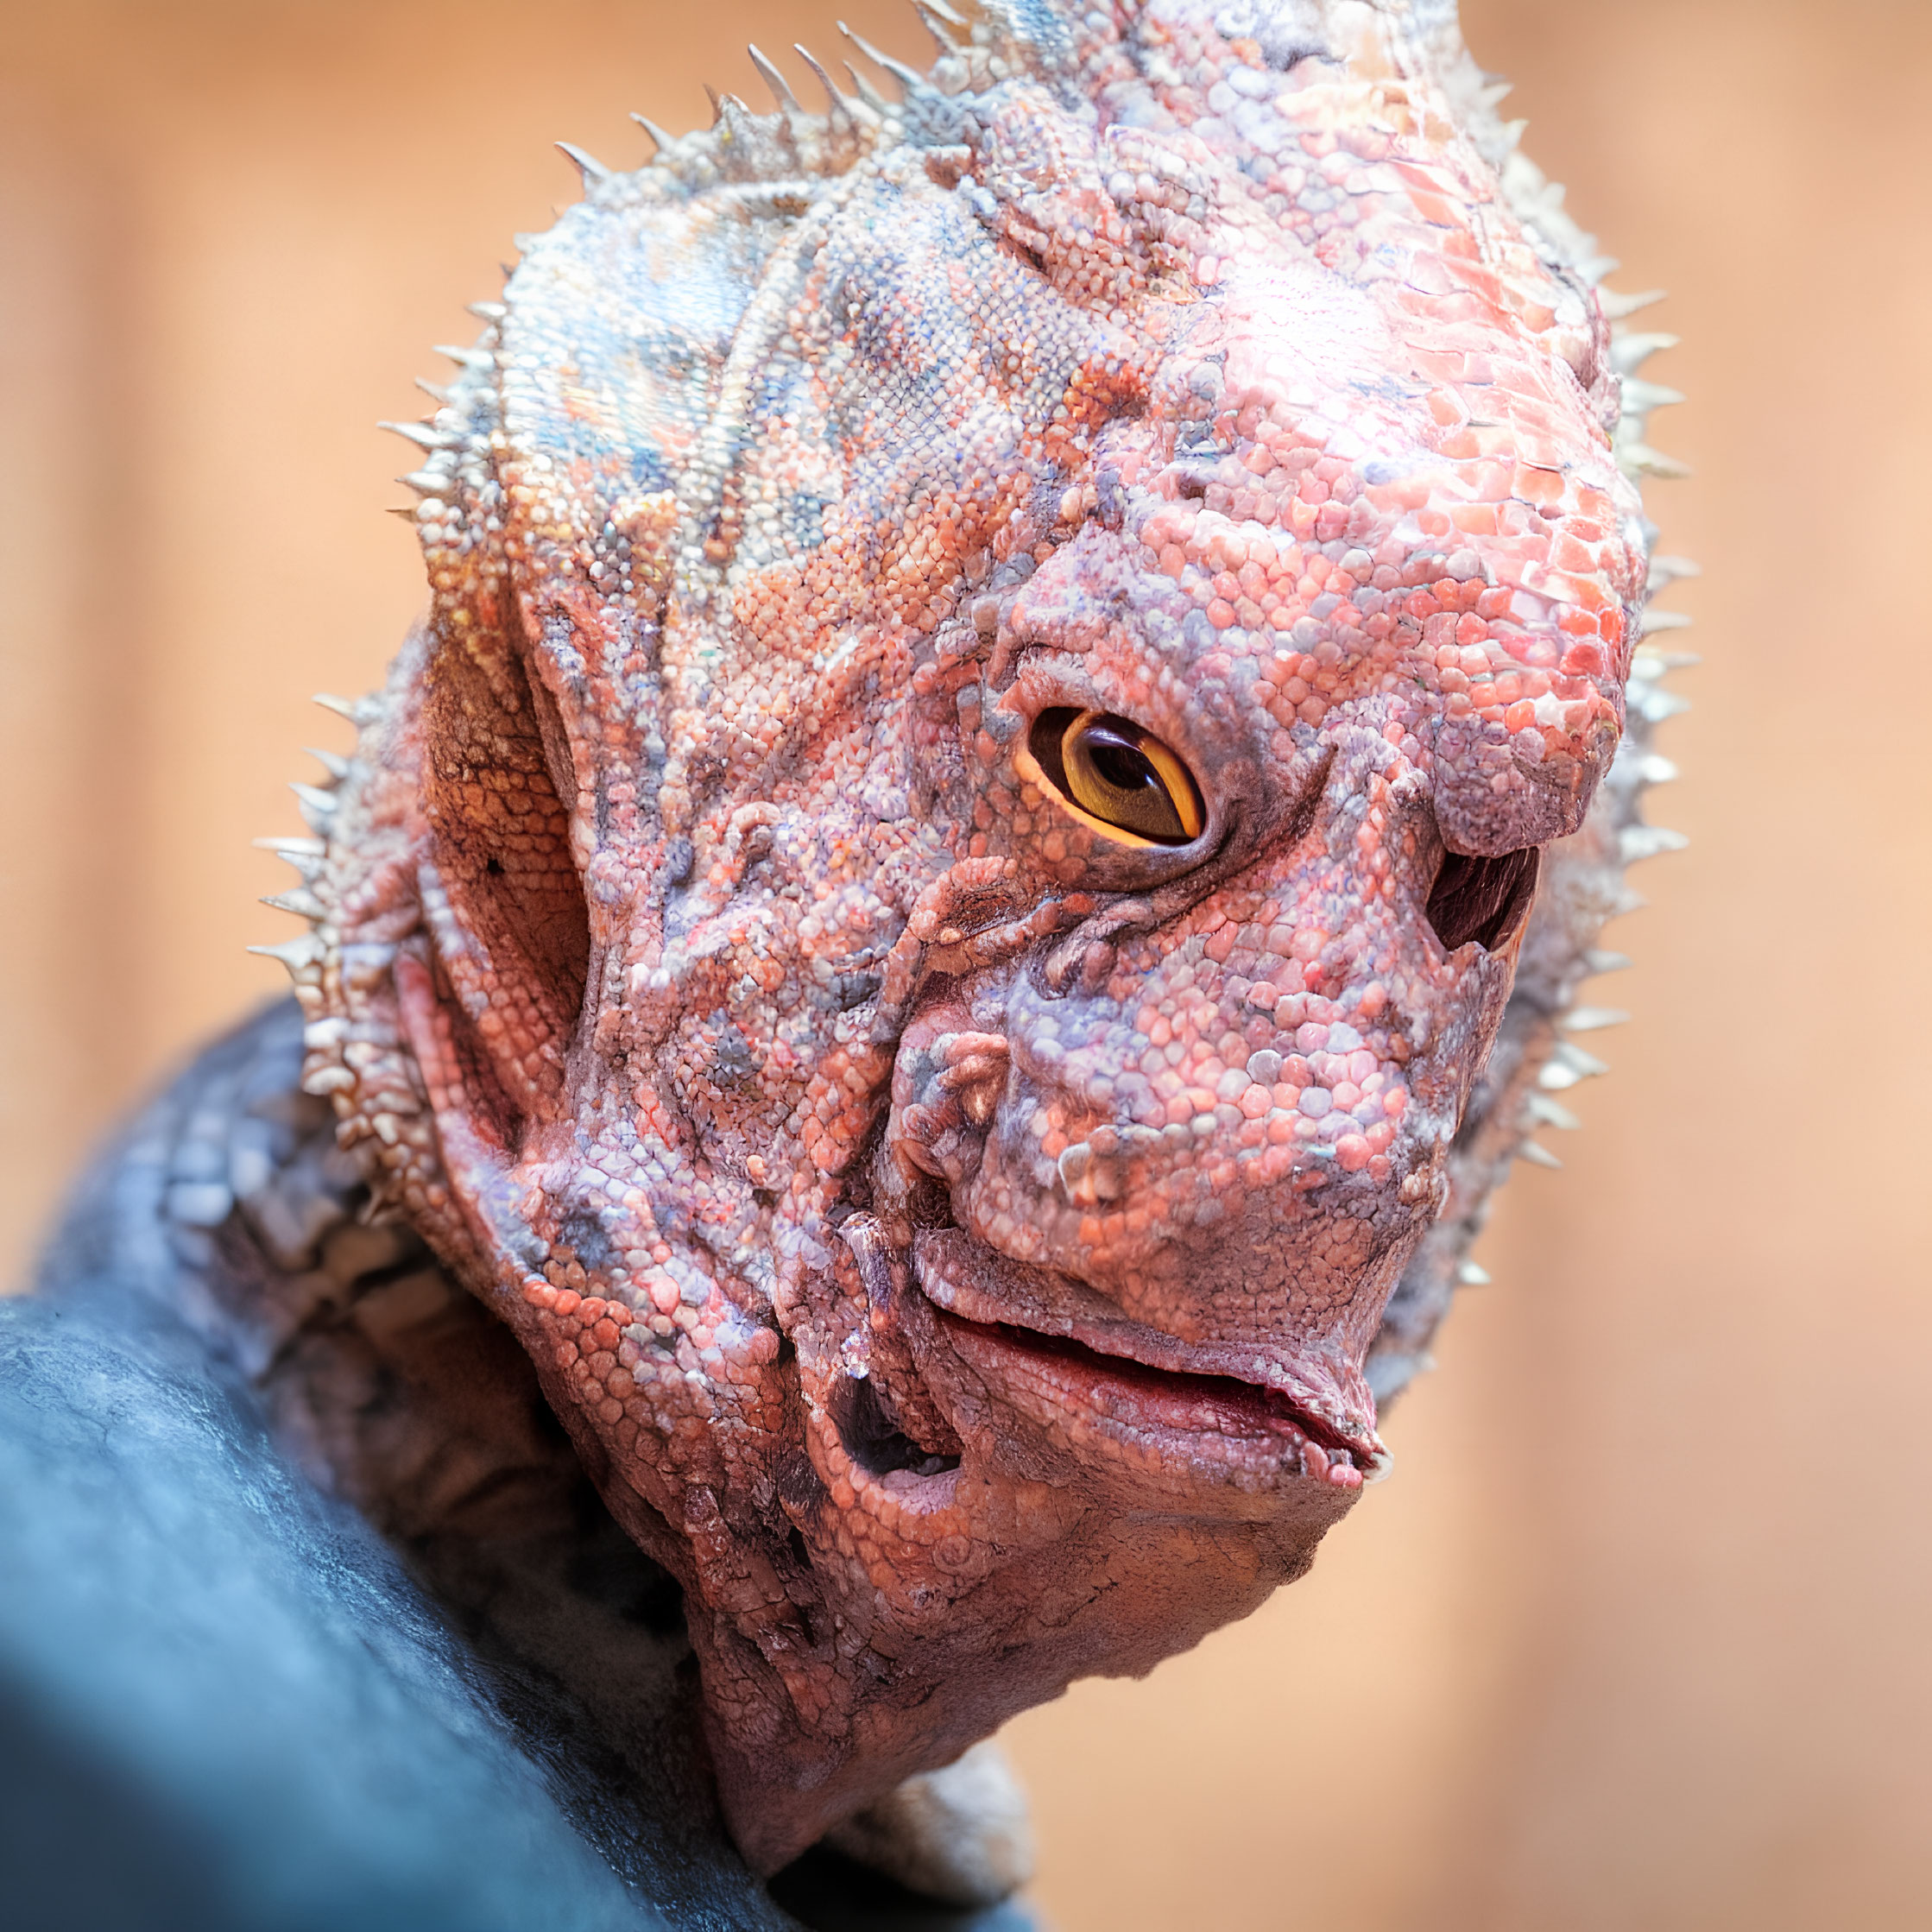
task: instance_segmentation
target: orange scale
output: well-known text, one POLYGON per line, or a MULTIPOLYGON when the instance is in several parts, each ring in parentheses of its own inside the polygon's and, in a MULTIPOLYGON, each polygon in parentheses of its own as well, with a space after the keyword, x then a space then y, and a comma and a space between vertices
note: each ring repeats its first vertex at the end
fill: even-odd
POLYGON ((1510 495, 1520 502, 1542 509, 1560 505, 1563 496, 1563 478, 1558 471, 1519 462, 1512 470, 1510 495))

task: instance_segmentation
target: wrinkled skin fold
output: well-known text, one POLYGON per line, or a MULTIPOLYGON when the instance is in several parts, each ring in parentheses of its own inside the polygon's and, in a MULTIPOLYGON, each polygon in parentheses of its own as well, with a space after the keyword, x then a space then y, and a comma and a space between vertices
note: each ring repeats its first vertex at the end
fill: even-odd
POLYGON ((1444 7, 1163 1, 1100 13, 1025 4, 982 16, 900 104, 725 116, 635 174, 607 175, 526 254, 426 442, 419 520, 434 597, 327 808, 294 972, 308 1018, 308 1071, 385 1194, 520 1339, 615 1515, 684 1585, 723 1803, 747 1857, 769 1871, 856 1808, 1089 1671, 1142 1671, 1291 1581, 1385 1462, 1363 1364, 1399 1274, 1445 1200, 1445 1159, 1504 1009, 1544 848, 1577 831, 1618 743, 1645 559, 1635 496, 1611 453, 1619 401, 1595 295, 1499 184, 1502 137, 1444 7), (1073 802, 1034 752, 1039 720, 1095 715, 1146 735, 1198 794, 1198 830, 1164 843, 1121 833, 1073 802))

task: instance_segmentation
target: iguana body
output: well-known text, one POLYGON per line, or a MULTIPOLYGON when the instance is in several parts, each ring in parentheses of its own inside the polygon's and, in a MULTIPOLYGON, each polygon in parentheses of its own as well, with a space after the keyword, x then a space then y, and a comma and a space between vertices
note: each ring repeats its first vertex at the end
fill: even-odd
MULTIPOLYGON (((395 1534, 461 1553, 488 1534, 464 1512, 553 1506, 586 1470, 612 1516, 682 1587, 725 1816, 754 1868, 775 1868, 840 1821, 1085 1671, 1143 1670, 1291 1579, 1384 1459, 1373 1410, 1411 1374, 1531 1111, 1589 1066, 1556 1035, 1633 855, 1664 661, 1638 649, 1648 547, 1630 474, 1648 465, 1585 248, 1500 125, 1444 6, 1172 4, 1099 12, 1016 4, 938 31, 947 51, 904 95, 721 117, 632 176, 585 165, 587 199, 527 253, 436 418, 414 484, 434 599, 336 788, 313 792, 290 964, 307 1023, 306 1094, 326 1097, 373 1192, 522 1347, 509 1354, 424 1270, 391 1332, 414 1335, 386 1409, 334 1291, 243 1270, 224 1315, 309 1460, 395 1534), (521 1407, 534 1372, 572 1455, 521 1407)), ((218 1221, 219 1180, 188 1178, 177 1206, 218 1221)))

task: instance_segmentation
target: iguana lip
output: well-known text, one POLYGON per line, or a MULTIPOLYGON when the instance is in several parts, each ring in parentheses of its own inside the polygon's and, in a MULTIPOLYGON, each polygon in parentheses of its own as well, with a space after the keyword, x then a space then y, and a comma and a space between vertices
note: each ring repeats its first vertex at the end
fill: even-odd
POLYGON ((1247 1437, 1300 1450, 1305 1470, 1344 1487, 1381 1480, 1390 1467, 1389 1454, 1365 1418, 1350 1413, 1339 1388, 1322 1386, 1323 1378, 1241 1345, 1195 1345, 1117 1315, 1079 1307, 1080 1300, 1101 1298, 1076 1282, 1011 1260, 957 1228, 923 1231, 914 1239, 913 1277, 949 1332, 978 1354, 1013 1352, 1028 1360, 1030 1373, 1088 1392, 1114 1415, 1140 1415, 1168 1434, 1247 1437), (1043 1281, 1060 1291, 1049 1299, 1040 1292, 1043 1281))

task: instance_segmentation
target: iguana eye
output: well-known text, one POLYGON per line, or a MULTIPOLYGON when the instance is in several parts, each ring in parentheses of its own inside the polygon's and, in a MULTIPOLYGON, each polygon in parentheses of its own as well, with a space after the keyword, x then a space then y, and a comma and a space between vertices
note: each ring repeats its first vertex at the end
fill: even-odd
POLYGON ((1187 767, 1165 743, 1128 719, 1096 711, 1056 708, 1041 713, 1032 728, 1028 745, 1042 771, 1077 816, 1115 842, 1128 844, 1182 845, 1199 837, 1206 822, 1200 792, 1187 767))

